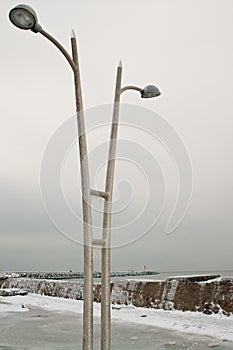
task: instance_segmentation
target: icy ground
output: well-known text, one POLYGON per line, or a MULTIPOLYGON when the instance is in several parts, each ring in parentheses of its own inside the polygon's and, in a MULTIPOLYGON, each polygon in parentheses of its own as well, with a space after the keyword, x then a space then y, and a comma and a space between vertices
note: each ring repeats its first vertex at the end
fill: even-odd
MULTIPOLYGON (((202 350, 214 347, 218 349, 233 349, 233 316, 228 317, 220 315, 204 315, 200 313, 156 310, 141 308, 136 308, 132 306, 113 306, 112 315, 112 349, 126 350, 131 349, 141 349, 202 350)), ((82 339, 82 309, 83 305, 81 301, 30 294, 26 296, 0 297, 0 349, 31 349, 35 350, 40 349, 81 349, 82 339)), ((95 349, 99 349, 100 313, 100 304, 94 303, 94 327, 95 349)))

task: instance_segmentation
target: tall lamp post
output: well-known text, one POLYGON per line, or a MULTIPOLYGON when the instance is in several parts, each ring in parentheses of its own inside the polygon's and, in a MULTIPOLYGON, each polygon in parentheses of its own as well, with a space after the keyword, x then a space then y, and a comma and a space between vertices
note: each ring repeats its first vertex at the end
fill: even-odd
POLYGON ((72 31, 71 39, 72 57, 67 51, 54 37, 45 31, 39 23, 35 12, 29 5, 17 5, 10 11, 9 16, 11 22, 17 27, 24 30, 30 30, 35 33, 39 33, 49 40, 53 44, 54 44, 67 60, 73 72, 74 76, 75 95, 79 145, 81 177, 82 199, 83 221, 84 262, 84 289, 83 294, 84 298, 83 319, 83 350, 93 350, 93 246, 101 246, 102 250, 102 276, 101 299, 101 350, 109 350, 111 346, 111 316, 110 283, 110 236, 112 199, 115 163, 119 113, 120 97, 123 92, 129 90, 135 90, 140 92, 142 98, 150 98, 159 96, 160 92, 157 87, 150 85, 142 89, 138 87, 132 86, 121 87, 122 71, 122 64, 120 63, 117 69, 117 73, 114 104, 112 122, 107 169, 105 191, 99 191, 90 188, 88 157, 84 118, 80 74, 77 45, 77 42, 74 31, 72 31), (103 230, 102 239, 94 239, 92 235, 91 195, 104 198, 103 230))

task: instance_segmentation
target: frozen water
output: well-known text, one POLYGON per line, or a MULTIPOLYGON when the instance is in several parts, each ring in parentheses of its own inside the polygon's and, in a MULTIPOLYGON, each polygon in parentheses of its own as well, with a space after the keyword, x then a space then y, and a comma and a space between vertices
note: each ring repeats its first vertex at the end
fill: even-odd
MULTIPOLYGON (((159 350, 205 350, 215 347, 219 349, 233 349, 233 344, 230 340, 232 329, 232 318, 200 315, 196 317, 191 313, 168 312, 137 308, 130 306, 112 310, 112 350, 117 349, 126 350, 130 349, 159 350), (207 335, 197 334, 191 334, 198 331, 198 327, 207 335), (216 333, 216 337, 207 336, 212 334, 216 333), (215 325, 220 332, 215 331, 215 325), (161 321, 162 328, 158 327, 161 321), (141 317, 142 313, 147 317, 141 317), (187 333, 180 332, 181 329, 187 333)), ((82 302, 34 295, 0 298, 0 349, 11 350, 23 349, 30 350, 46 349, 44 350, 58 349, 65 350, 82 349, 82 302)), ((100 349, 100 331, 99 304, 95 304, 94 331, 94 349, 100 349)))

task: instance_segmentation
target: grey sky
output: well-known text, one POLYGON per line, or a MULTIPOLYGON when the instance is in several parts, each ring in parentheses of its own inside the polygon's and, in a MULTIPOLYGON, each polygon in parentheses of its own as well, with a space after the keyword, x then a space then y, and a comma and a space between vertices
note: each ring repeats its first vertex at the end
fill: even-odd
MULTIPOLYGON (((28 1, 37 12, 43 28, 51 33, 69 49, 70 29, 75 28, 78 39, 85 108, 112 103, 116 68, 120 58, 123 62, 123 83, 143 86, 149 83, 158 84, 163 96, 153 100, 140 100, 137 94, 129 92, 122 95, 122 102, 149 108, 165 118, 176 130, 181 137, 190 155, 193 167, 194 189, 190 208, 183 222, 172 235, 165 235, 164 228, 169 210, 169 204, 155 228, 140 240, 123 248, 114 249, 112 255, 112 270, 142 269, 144 265, 153 270, 219 270, 232 269, 232 215, 233 189, 232 142, 233 82, 232 1, 202 0, 147 0, 143 2, 138 0, 117 1, 109 0, 93 1, 69 0, 69 9, 65 1, 28 1)), ((1 15, 0 28, 2 36, 1 73, 1 121, 0 154, 1 163, 0 184, 1 193, 0 262, 6 270, 82 270, 82 247, 69 240, 59 233, 49 219, 43 207, 40 194, 39 177, 42 156, 50 138, 59 126, 75 114, 72 73, 62 56, 40 35, 18 30, 8 21, 8 12, 17 2, 9 0, 0 4, 1 15)), ((78 168, 75 148, 73 147, 64 167, 64 187, 71 204, 79 213, 80 205, 76 189, 78 168)), ((169 180, 171 194, 177 185, 174 170, 158 144, 151 149, 155 158, 162 161, 169 180)), ((130 181, 138 198, 134 208, 136 213, 138 204, 143 197, 143 188, 139 179, 137 192, 137 175, 130 181)), ((122 184, 122 192, 124 201, 130 188, 122 184)), ((119 163, 116 181, 122 178, 122 169, 119 163)), ((155 195, 154 207, 158 210, 159 200, 155 195)), ((89 138, 90 147, 94 147, 95 137, 89 138)), ((128 216, 123 214, 118 220, 127 221, 128 216)), ((96 269, 99 269, 99 258, 96 252, 96 269)), ((144 220, 149 220, 152 213, 148 212, 144 220)), ((123 143, 119 148, 122 155, 124 149, 123 143)), ((126 173, 132 177, 133 169, 126 173)), ((144 221, 138 227, 143 230, 144 221)), ((122 130, 129 137, 130 132, 122 130)), ((175 198, 171 195, 170 202, 175 198)))

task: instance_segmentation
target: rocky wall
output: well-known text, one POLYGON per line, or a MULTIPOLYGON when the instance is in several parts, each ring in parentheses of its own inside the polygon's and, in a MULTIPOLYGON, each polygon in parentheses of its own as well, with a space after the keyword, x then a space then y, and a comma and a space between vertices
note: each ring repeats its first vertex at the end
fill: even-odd
MULTIPOLYGON (((111 283, 111 295, 113 304, 126 305, 133 304, 134 306, 170 310, 195 311, 203 312, 207 314, 216 313, 222 313, 226 315, 233 314, 233 279, 229 278, 219 278, 205 282, 187 282, 174 280, 168 281, 150 281, 128 280, 116 281, 111 283)), ((31 292, 44 295, 53 296, 76 299, 80 300, 83 299, 83 282, 78 282, 58 281, 17 278, 10 278, 3 281, 1 288, 17 288, 26 289, 31 292)), ((101 284, 95 284, 93 289, 94 301, 101 302, 101 284)))
POLYGON ((221 313, 228 315, 233 313, 233 279, 229 278, 220 278, 215 280, 204 282, 182 282, 174 280, 170 281, 123 281, 115 282, 112 291, 112 302, 118 304, 131 303, 135 306, 169 310, 194 311, 199 311, 207 314, 216 313, 221 313))
POLYGON ((48 296, 68 298, 72 299, 83 300, 83 282, 68 282, 64 281, 46 280, 37 279, 23 278, 9 278, 3 282, 1 288, 14 288, 25 289, 32 293, 34 293, 48 296))

